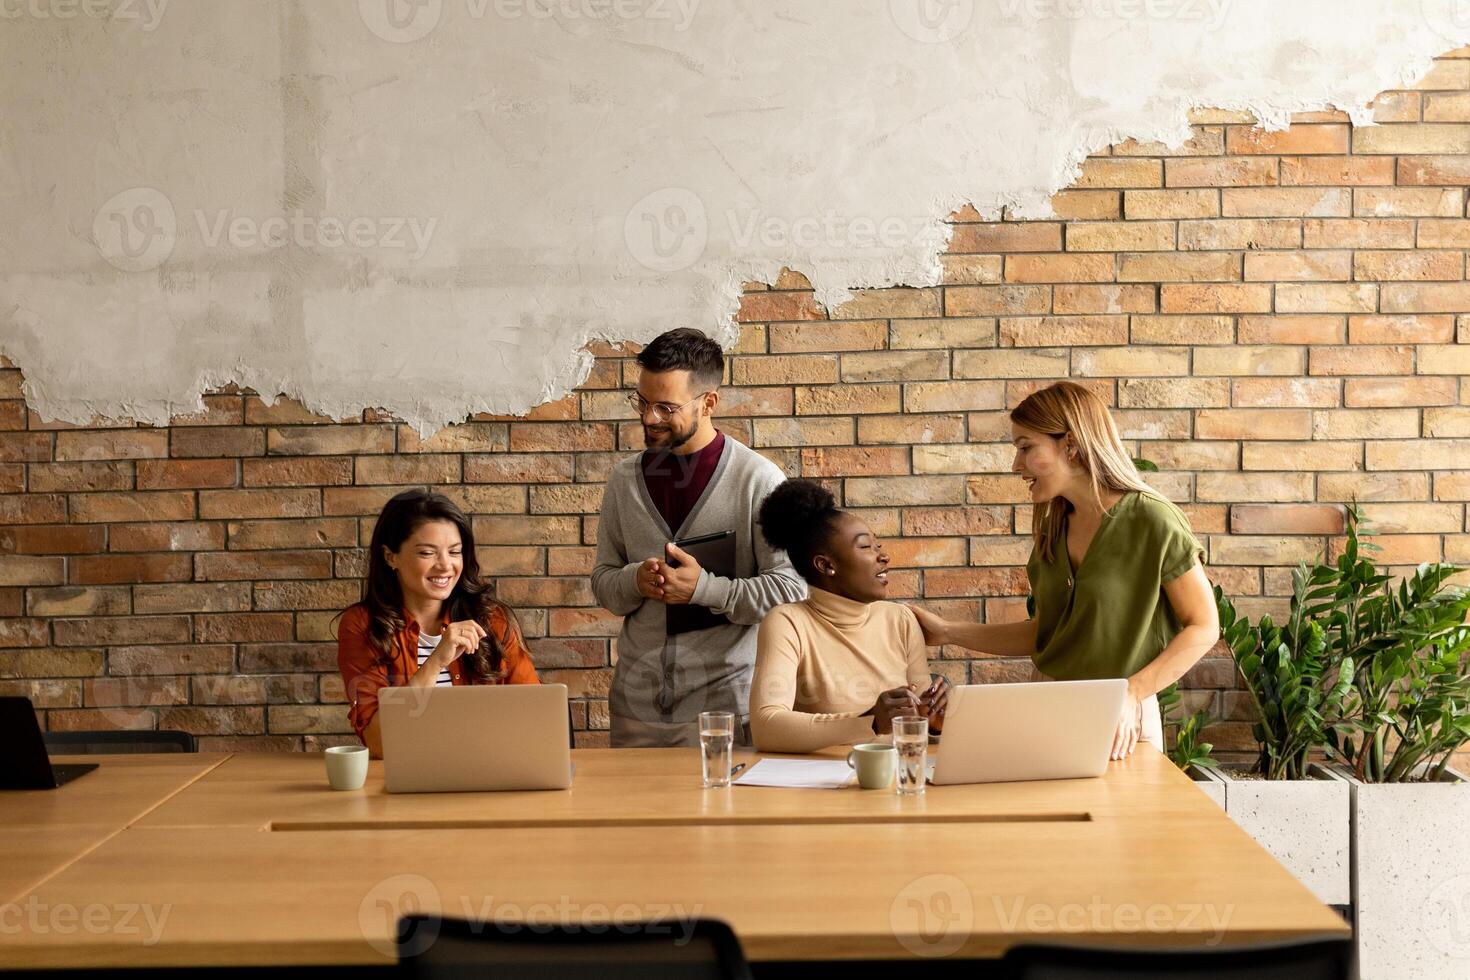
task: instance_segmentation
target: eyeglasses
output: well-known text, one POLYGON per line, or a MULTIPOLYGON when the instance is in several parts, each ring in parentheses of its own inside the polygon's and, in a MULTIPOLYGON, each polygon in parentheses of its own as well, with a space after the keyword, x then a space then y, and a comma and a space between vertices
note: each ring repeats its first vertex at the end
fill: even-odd
POLYGON ((650 403, 645 400, 638 393, 630 394, 627 400, 637 413, 640 419, 651 411, 656 421, 666 421, 674 415, 710 392, 703 392, 680 405, 657 402, 650 403))

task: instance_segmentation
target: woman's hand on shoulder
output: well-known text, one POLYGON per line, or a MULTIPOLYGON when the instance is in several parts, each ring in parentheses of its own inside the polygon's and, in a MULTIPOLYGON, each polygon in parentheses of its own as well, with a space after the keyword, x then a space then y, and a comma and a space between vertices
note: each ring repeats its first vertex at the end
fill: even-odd
POLYGON ((945 619, 921 607, 911 604, 905 603, 915 616, 923 633, 925 643, 929 646, 943 646, 950 642, 951 624, 945 619))

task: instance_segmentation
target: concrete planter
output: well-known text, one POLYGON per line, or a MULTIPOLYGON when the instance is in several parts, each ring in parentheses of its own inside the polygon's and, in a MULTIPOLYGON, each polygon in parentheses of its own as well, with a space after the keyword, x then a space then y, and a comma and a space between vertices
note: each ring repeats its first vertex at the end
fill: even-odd
POLYGON ((1318 778, 1303 780, 1245 780, 1232 778, 1230 768, 1222 768, 1217 775, 1223 790, 1225 812, 1326 904, 1345 909, 1352 901, 1350 833, 1351 788, 1347 780, 1325 767, 1313 765, 1309 771, 1318 778))
POLYGON ((1191 765, 1185 772, 1206 795, 1210 797, 1222 810, 1226 808, 1226 780, 1212 769, 1195 766, 1191 765))
POLYGON ((1450 769, 1441 783, 1366 784, 1351 778, 1354 903, 1356 910, 1361 980, 1386 980, 1409 977, 1419 980, 1463 980, 1470 975, 1470 844, 1465 843, 1465 829, 1470 826, 1470 782, 1450 769))

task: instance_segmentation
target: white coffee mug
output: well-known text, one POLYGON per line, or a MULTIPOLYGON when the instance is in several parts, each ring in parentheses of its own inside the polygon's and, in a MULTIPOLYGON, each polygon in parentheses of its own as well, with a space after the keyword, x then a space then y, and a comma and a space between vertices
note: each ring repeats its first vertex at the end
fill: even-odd
POLYGON ((334 790, 356 790, 364 785, 368 769, 369 751, 367 746, 337 746, 326 748, 324 755, 329 783, 334 790))

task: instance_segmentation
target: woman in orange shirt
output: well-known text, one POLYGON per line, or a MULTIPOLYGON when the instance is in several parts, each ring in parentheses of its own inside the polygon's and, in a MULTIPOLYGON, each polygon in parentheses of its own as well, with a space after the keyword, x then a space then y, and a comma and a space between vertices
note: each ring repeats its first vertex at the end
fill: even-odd
POLYGON ((383 686, 434 686, 501 683, 530 684, 540 683, 511 608, 495 599, 492 585, 481 578, 470 521, 456 504, 443 495, 416 488, 396 495, 383 507, 372 536, 362 601, 346 609, 340 617, 338 663, 350 704, 349 721, 374 758, 381 756, 381 736, 377 717, 378 693, 383 686))

